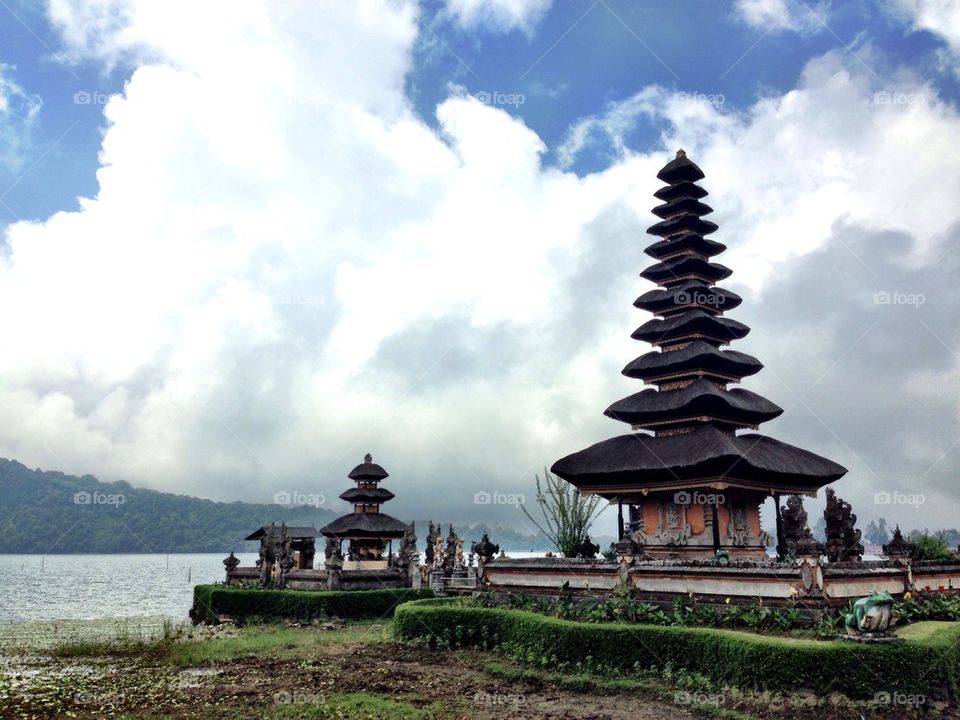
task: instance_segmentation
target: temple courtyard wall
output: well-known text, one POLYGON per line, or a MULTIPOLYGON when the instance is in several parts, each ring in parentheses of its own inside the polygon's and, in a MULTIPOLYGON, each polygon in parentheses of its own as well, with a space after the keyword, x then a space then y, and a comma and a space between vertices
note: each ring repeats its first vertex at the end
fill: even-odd
MULTIPOLYGON (((410 587, 414 586, 408 573, 395 568, 385 568, 377 570, 342 570, 332 575, 325 570, 291 570, 286 575, 285 588, 317 591, 330 590, 369 590, 410 587)), ((258 583, 260 578, 259 569, 255 567, 238 567, 226 573, 226 585, 235 585, 247 583, 258 583)))
POLYGON ((568 595, 572 597, 606 596, 622 582, 630 584, 635 599, 667 606, 677 597, 687 597, 710 605, 748 604, 760 599, 766 604, 776 606, 799 602, 810 609, 845 606, 850 600, 885 590, 895 597, 919 590, 960 591, 960 562, 866 561, 862 562, 828 563, 810 559, 789 563, 770 562, 766 563, 734 562, 727 564, 708 562, 656 560, 620 565, 609 562, 553 558, 510 559, 498 558, 484 565, 482 575, 484 589, 499 595, 518 593, 550 598, 568 595))

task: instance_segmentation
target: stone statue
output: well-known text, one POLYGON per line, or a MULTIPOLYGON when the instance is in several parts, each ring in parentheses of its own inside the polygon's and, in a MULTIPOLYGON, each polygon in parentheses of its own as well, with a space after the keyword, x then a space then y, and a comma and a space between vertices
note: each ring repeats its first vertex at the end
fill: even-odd
POLYGON ((897 524, 890 542, 882 546, 883 554, 892 559, 906 558, 910 556, 910 543, 904 539, 898 525, 897 524))
POLYGON ((335 551, 339 551, 339 541, 331 537, 327 537, 325 543, 324 556, 325 560, 329 560, 332 555, 335 551))
POLYGON ((328 545, 329 554, 325 559, 325 568, 329 570, 339 570, 343 568, 344 559, 338 542, 334 541, 328 545))
POLYGON ((844 624, 849 636, 867 640, 887 636, 889 627, 892 623, 893 605, 893 598, 887 591, 873 593, 854 602, 853 611, 845 616, 844 624))
POLYGON ((431 566, 434 564, 435 542, 436 529, 431 519, 429 522, 428 532, 426 538, 425 562, 427 566, 431 566))
POLYGON ((280 569, 279 580, 279 584, 281 588, 286 586, 287 576, 294 565, 293 556, 291 550, 291 542, 287 528, 285 524, 282 524, 278 544, 279 565, 280 569))
POLYGON ((783 531, 783 540, 785 547, 777 549, 782 557, 815 556, 820 555, 820 547, 809 528, 807 520, 808 516, 804 508, 801 496, 797 495, 791 495, 787 499, 785 506, 781 508, 781 520, 783 531))
POLYGON ((444 542, 441 534, 437 532, 434 537, 433 548, 433 569, 437 571, 442 571, 444 564, 444 542))
POLYGON ((265 533, 260 542, 258 567, 260 568, 260 584, 265 587, 271 580, 273 573, 273 566, 277 558, 276 549, 277 528, 273 522, 270 527, 266 529, 265 533))
POLYGON ((443 557, 441 565, 445 576, 449 577, 453 575, 456 562, 457 542, 458 538, 454 532, 452 522, 449 526, 449 532, 446 541, 446 547, 443 553, 443 557))
POLYGON ((594 559, 599 550, 599 546, 591 542, 589 534, 586 534, 581 542, 577 547, 575 556, 579 558, 585 558, 594 559))
POLYGON ((453 569, 453 575, 464 575, 466 570, 466 565, 463 550, 463 538, 457 536, 455 544, 455 549, 453 569))
POLYGON ((477 555, 480 562, 487 563, 491 561, 500 549, 499 545, 494 544, 490 541, 487 533, 483 533, 482 537, 480 541, 472 545, 472 552, 477 555))
POLYGON ((855 527, 857 516, 853 514, 851 505, 837 496, 833 488, 826 488, 827 505, 824 514, 826 525, 826 553, 829 562, 860 561, 865 547, 860 543, 861 531, 855 527))
POLYGON ((415 529, 415 523, 412 522, 403 536, 397 555, 396 566, 403 570, 408 569, 412 561, 418 556, 416 532, 415 529))
POLYGON ((227 558, 223 559, 223 564, 225 568, 228 575, 239 566, 240 562, 238 558, 235 555, 233 551, 231 551, 227 558))

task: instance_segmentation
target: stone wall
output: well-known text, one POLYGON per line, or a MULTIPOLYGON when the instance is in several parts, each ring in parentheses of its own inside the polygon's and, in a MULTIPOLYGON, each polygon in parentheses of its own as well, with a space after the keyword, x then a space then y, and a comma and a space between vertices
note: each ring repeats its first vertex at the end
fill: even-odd
POLYGON ((620 582, 632 584, 637 599, 668 606, 677 597, 691 597, 705 604, 745 604, 761 597, 765 603, 776 606, 798 601, 809 607, 820 608, 843 606, 850 600, 884 589, 896 598, 905 592, 925 589, 953 591, 960 590, 960 562, 940 563, 913 563, 902 561, 827 563, 811 558, 790 563, 741 561, 722 564, 710 561, 644 561, 621 565, 600 561, 552 558, 513 559, 497 558, 483 566, 483 587, 498 594, 519 593, 555 598, 563 591, 575 596, 606 595, 620 582))

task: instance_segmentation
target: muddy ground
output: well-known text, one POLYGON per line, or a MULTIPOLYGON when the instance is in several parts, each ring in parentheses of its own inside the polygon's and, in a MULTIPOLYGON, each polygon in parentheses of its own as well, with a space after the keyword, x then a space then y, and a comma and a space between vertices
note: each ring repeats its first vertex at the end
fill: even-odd
POLYGON ((793 705, 765 694, 741 694, 734 690, 692 691, 665 679, 648 686, 625 689, 602 684, 575 687, 568 676, 553 675, 505 660, 501 655, 473 650, 437 650, 393 642, 388 626, 367 625, 361 628, 299 628, 245 656, 198 658, 177 653, 177 648, 209 648, 211 643, 239 637, 239 630, 228 628, 193 631, 194 637, 162 650, 148 645, 122 652, 84 652, 72 655, 54 647, 0 648, 0 718, 22 720, 117 718, 125 719, 277 720, 295 718, 376 718, 380 720, 486 720, 583 719, 680 720, 709 717, 826 720, 888 720, 904 718, 956 718, 955 709, 928 704, 917 707, 852 706, 845 698, 806 698, 793 694, 793 705))
POLYGON ((172 667, 162 658, 119 656, 60 658, 37 652, 2 659, 0 670, 4 677, 0 692, 0 717, 21 719, 102 718, 203 718, 326 717, 326 713, 312 714, 310 708, 327 698, 358 693, 374 695, 402 706, 398 709, 358 709, 356 717, 467 718, 474 720, 517 718, 635 718, 639 720, 685 719, 696 716, 679 706, 630 694, 584 695, 546 685, 506 681, 485 672, 482 667, 493 659, 488 654, 469 651, 438 651, 386 641, 360 644, 321 646, 308 657, 253 657, 216 661, 189 668, 172 667))

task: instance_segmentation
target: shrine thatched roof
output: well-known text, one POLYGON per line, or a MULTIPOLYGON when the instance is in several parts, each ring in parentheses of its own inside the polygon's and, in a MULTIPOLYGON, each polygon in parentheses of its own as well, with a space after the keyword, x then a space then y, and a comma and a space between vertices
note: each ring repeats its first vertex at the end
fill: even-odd
POLYGON ((383 513, 351 513, 338 518, 319 530, 320 535, 341 539, 358 537, 371 538, 379 537, 388 538, 398 538, 403 536, 409 528, 409 524, 383 513))
POLYGON ((552 472, 583 490, 592 490, 601 494, 614 495, 619 491, 692 487, 691 483, 701 480, 772 491, 793 492, 811 492, 843 476, 847 472, 843 466, 813 453, 766 436, 753 433, 738 435, 705 424, 690 433, 661 437, 638 433, 619 436, 598 443, 558 460, 551 468, 552 472))
POLYGON ((709 380, 698 378, 685 387, 668 391, 649 389, 629 396, 612 404, 604 413, 609 417, 638 426, 659 426, 690 418, 708 417, 734 425, 753 426, 779 416, 783 411, 778 405, 753 392, 742 388, 724 389, 709 380))
MULTIPOLYGON (((316 537, 318 533, 317 529, 311 526, 287 526, 286 530, 290 539, 309 538, 316 537)), ((271 526, 262 526, 244 539, 247 540, 258 540, 267 534, 271 526)), ((277 533, 281 533, 281 525, 274 526, 277 533)))

